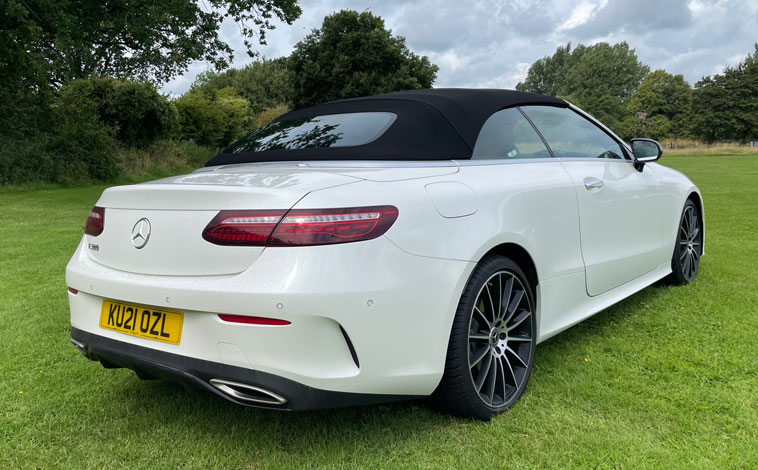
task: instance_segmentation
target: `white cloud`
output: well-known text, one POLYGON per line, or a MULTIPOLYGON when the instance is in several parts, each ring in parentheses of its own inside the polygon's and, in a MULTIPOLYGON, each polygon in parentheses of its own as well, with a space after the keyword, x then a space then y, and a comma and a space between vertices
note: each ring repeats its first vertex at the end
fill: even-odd
MULTIPOLYGON (((706 75, 720 72, 724 66, 734 64, 752 52, 758 29, 758 0, 584 0, 576 1, 550 0, 475 0, 471 2, 456 0, 301 0, 303 15, 292 25, 278 24, 276 29, 267 34, 268 45, 256 48, 262 56, 272 58, 288 55, 296 42, 320 25, 324 16, 342 9, 369 11, 384 18, 386 26, 395 34, 405 36, 409 47, 415 53, 429 56, 432 62, 441 66, 435 86, 512 88, 526 76, 529 65, 538 59, 553 53, 558 46, 570 41, 575 46, 580 43, 592 44, 602 40, 613 42, 626 41, 635 49, 640 59, 654 70, 661 68, 671 73, 682 73, 691 84, 706 75)), ((234 67, 243 66, 251 61, 246 53, 236 25, 225 23, 221 34, 235 49, 234 67)), ((207 68, 207 63, 192 64, 187 73, 166 85, 161 91, 179 95, 187 90, 197 74, 207 68)))
POLYGON ((558 27, 557 31, 560 32, 572 29, 580 26, 588 22, 592 18, 593 14, 598 8, 603 8, 604 4, 600 5, 587 1, 582 1, 572 10, 569 18, 558 27))

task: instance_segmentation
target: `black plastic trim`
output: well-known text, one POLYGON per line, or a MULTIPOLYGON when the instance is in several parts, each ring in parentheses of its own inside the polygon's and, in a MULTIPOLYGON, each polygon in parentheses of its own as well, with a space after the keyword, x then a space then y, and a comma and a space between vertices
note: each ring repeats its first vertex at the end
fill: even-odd
POLYGON ((198 359, 143 347, 97 335, 72 327, 71 338, 82 345, 77 347, 88 359, 112 366, 132 369, 145 376, 165 379, 191 387, 207 390, 236 404, 263 408, 287 410, 307 410, 353 406, 421 398, 421 396, 407 395, 370 394, 332 391, 314 388, 289 379, 265 372, 198 359), (249 403, 237 400, 223 393, 208 383, 213 377, 252 385, 272 391, 286 398, 288 402, 281 406, 249 403))
POLYGON ((344 328, 340 324, 340 329, 342 334, 351 354, 353 360, 356 366, 360 369, 360 364, 353 344, 344 328))

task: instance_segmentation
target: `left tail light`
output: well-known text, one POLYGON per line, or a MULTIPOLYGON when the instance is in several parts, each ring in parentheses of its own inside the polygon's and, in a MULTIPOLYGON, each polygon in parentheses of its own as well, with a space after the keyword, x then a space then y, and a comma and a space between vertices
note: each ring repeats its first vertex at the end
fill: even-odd
POLYGON ((85 225, 84 229, 84 233, 91 236, 98 236, 103 232, 104 228, 105 209, 103 207, 95 206, 90 212, 85 225))
POLYGON ((353 242, 373 239, 382 235, 393 225, 398 215, 398 209, 393 206, 371 206, 363 207, 328 209, 301 209, 286 211, 220 211, 203 231, 203 238, 212 243, 220 245, 255 246, 310 246, 353 242))

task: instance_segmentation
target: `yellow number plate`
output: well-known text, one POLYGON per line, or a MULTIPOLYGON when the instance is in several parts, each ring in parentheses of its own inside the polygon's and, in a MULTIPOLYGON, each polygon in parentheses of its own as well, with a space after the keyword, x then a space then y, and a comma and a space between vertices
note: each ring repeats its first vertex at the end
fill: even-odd
POLYGON ((130 335, 172 344, 179 344, 181 335, 183 320, 183 313, 174 311, 158 310, 154 308, 104 299, 102 305, 99 326, 102 328, 130 335))

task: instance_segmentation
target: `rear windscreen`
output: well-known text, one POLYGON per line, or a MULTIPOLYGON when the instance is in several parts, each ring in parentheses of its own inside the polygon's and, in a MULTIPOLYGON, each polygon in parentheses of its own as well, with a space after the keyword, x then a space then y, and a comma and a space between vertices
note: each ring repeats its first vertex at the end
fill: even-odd
POLYGON ((371 142, 378 138, 390 127, 397 117, 395 113, 385 112, 358 112, 352 113, 334 114, 300 118, 271 123, 249 134, 225 149, 223 153, 260 152, 272 150, 288 150, 313 148, 346 147, 363 145, 371 142))

